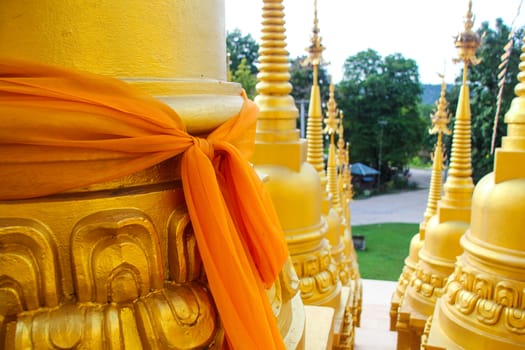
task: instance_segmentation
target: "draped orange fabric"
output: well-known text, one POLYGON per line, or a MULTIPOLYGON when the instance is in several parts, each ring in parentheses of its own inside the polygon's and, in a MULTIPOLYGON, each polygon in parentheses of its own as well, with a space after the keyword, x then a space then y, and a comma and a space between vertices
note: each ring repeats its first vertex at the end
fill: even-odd
POLYGON ((235 349, 285 349, 264 289, 272 284, 278 275, 288 255, 285 239, 271 201, 259 179, 247 160, 253 150, 257 107, 243 93, 244 103, 239 114, 210 133, 205 139, 189 135, 177 113, 166 105, 117 79, 30 62, 0 58, 0 200, 26 199, 52 194, 121 177, 141 170, 182 153, 181 174, 185 198, 212 294, 216 303, 230 346, 235 349))

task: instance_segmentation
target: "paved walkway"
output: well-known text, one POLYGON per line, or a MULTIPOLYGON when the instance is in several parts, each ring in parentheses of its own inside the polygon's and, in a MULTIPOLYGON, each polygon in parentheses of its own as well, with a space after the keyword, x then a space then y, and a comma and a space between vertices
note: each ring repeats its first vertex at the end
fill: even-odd
POLYGON ((350 204, 352 226, 359 225, 377 223, 420 223, 423 219, 423 215, 427 205, 428 195, 428 189, 430 182, 431 171, 424 169, 412 169, 410 180, 416 183, 420 189, 392 194, 379 195, 364 199, 353 200, 350 204))
POLYGON ((390 318, 389 314, 391 297, 397 285, 397 282, 373 280, 363 279, 363 301, 360 327, 355 327, 355 350, 395 350, 397 343, 397 332, 389 331, 389 326, 390 318))

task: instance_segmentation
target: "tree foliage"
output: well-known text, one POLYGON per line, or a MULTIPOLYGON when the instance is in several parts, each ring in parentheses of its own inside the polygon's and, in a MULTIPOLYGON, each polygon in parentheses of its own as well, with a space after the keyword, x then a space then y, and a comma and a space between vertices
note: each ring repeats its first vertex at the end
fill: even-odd
MULTIPOLYGON (((498 87, 498 75, 501 70, 499 66, 501 62, 500 58, 504 51, 504 46, 509 40, 510 28, 504 24, 501 19, 497 19, 493 30, 487 22, 483 22, 477 32, 484 38, 476 56, 481 59, 481 64, 469 67, 468 77, 470 82, 470 99, 472 131, 472 157, 473 179, 475 183, 482 177, 493 170, 494 157, 491 153, 492 136, 497 105, 498 87)), ((513 45, 505 76, 505 83, 502 95, 501 111, 498 119, 496 147, 500 146, 502 137, 506 135, 506 126, 503 121, 503 117, 508 110, 511 102, 514 97, 514 88, 517 83, 517 79, 520 50, 523 38, 523 28, 515 31, 513 45)), ((452 112, 456 109, 462 76, 456 78, 456 85, 448 96, 452 112)))
POLYGON ((226 42, 227 50, 229 57, 229 69, 232 81, 240 83, 246 92, 249 98, 253 98, 256 92, 255 88, 257 81, 256 75, 258 70, 257 65, 258 54, 259 46, 250 34, 243 36, 239 29, 236 29, 231 32, 227 33, 226 42))
POLYGON ((257 79, 255 75, 251 73, 248 64, 246 63, 246 59, 243 58, 236 71, 232 75, 232 81, 237 82, 241 84, 245 90, 247 95, 251 99, 253 99, 256 93, 256 87, 257 79))
POLYGON ((243 58, 251 74, 257 74, 257 64, 259 45, 250 34, 243 35, 240 29, 236 28, 231 32, 227 32, 226 40, 227 52, 229 56, 229 68, 233 75, 237 70, 243 60, 243 58))
POLYGON ((405 58, 400 54, 393 54, 383 58, 375 51, 370 49, 347 58, 344 64, 344 72, 342 81, 338 85, 338 95, 339 107, 344 111, 345 119, 345 134, 349 138, 352 162, 361 162, 380 168, 385 179, 392 168, 403 169, 409 161, 420 149, 424 136, 426 123, 421 116, 418 106, 422 92, 417 64, 414 60, 405 58))

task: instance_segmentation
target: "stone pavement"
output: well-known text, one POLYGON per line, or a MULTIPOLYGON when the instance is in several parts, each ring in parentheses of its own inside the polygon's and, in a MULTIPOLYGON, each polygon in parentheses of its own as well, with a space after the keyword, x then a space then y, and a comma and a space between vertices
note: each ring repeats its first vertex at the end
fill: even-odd
POLYGON ((355 328, 355 350, 395 350, 397 343, 397 332, 389 331, 390 319, 389 313, 391 296, 396 287, 397 282, 373 280, 369 280, 363 279, 363 305, 361 317, 361 326, 355 328))
MULTIPOLYGON (((412 176, 410 180, 416 182, 421 189, 393 194, 383 195, 352 201, 350 205, 352 226, 365 224, 398 222, 399 223, 421 223, 427 205, 428 189, 430 182, 430 170, 411 169, 412 176)), ((363 306, 360 327, 355 328, 355 350, 395 350, 397 343, 397 332, 389 332, 389 313, 391 297, 398 282, 363 279, 363 306)))
POLYGON ((431 171, 424 169, 412 169, 410 180, 416 183, 420 189, 397 193, 374 196, 364 199, 354 200, 350 203, 351 221, 351 226, 378 223, 420 223, 423 219, 423 215, 427 205, 428 195, 428 189, 430 182, 431 171))

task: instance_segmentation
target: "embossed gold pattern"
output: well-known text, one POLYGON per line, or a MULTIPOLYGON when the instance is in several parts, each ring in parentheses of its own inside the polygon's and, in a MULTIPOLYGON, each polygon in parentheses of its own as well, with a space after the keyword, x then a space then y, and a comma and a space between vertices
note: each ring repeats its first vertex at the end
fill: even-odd
POLYGON ((221 348, 223 333, 212 298, 207 287, 180 189, 173 189, 139 194, 125 194, 108 198, 90 198, 89 193, 81 193, 62 200, 49 200, 45 199, 0 203, 0 294, 0 308, 2 319, 3 349, 34 348, 59 349, 77 346, 102 349, 114 346, 128 348, 164 348, 187 349, 203 346, 221 348))

